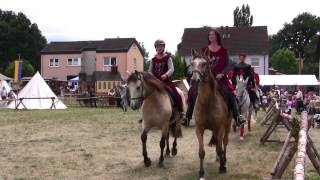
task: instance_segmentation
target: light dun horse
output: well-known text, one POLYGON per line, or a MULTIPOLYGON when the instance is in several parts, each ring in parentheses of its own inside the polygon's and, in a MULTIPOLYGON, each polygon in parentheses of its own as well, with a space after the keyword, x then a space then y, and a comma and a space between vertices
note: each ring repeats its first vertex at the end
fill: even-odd
POLYGON ((171 101, 163 83, 150 74, 136 71, 128 77, 127 82, 130 98, 130 107, 134 110, 139 109, 143 103, 142 112, 142 116, 144 129, 141 135, 143 149, 144 163, 147 168, 151 165, 151 161, 148 156, 146 144, 147 138, 147 134, 152 127, 157 127, 162 130, 162 134, 161 138, 160 143, 161 152, 159 160, 159 166, 162 167, 164 158, 163 153, 165 146, 165 141, 167 142, 166 155, 170 155, 169 140, 169 130, 174 138, 172 150, 172 154, 174 157, 177 153, 177 138, 181 136, 180 118, 180 113, 176 109, 172 108, 171 101))
POLYGON ((217 159, 219 159, 220 165, 219 172, 224 173, 227 171, 226 166, 226 150, 228 142, 228 135, 230 131, 231 124, 232 118, 232 113, 229 109, 219 89, 220 89, 219 85, 215 78, 210 69, 210 64, 212 64, 208 58, 208 52, 206 51, 204 56, 200 56, 195 50, 192 50, 192 81, 197 82, 198 86, 198 96, 196 100, 194 112, 196 128, 196 134, 198 139, 199 147, 200 169, 199 174, 199 178, 202 179, 204 175, 203 161, 205 156, 203 137, 204 131, 207 129, 212 131, 212 136, 209 145, 215 144, 216 146, 217 159))
MULTIPOLYGON (((236 95, 238 102, 240 116, 241 114, 243 117, 247 117, 248 127, 248 131, 252 130, 251 129, 251 117, 253 109, 253 105, 251 104, 249 95, 247 90, 246 89, 248 81, 249 78, 243 79, 243 76, 237 76, 236 95)), ((241 127, 240 130, 240 140, 243 140, 244 132, 244 127, 241 127)))

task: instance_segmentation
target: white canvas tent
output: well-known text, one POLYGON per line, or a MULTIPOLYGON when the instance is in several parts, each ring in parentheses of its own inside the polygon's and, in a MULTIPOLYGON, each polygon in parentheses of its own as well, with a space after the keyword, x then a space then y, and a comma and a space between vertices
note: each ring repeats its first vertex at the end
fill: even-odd
POLYGON ((0 73, 0 80, 3 80, 12 81, 13 79, 6 76, 0 73))
POLYGON ((293 86, 298 85, 303 86, 314 85, 312 86, 318 85, 318 82, 315 76, 316 75, 259 75, 260 80, 260 84, 263 86, 271 86, 276 85, 293 86))
MULTIPOLYGON (((49 98, 47 99, 23 99, 22 104, 18 105, 18 109, 23 109, 25 105, 26 109, 50 109, 52 105, 52 99, 50 99, 50 97, 54 97, 55 98, 54 103, 56 109, 66 109, 67 107, 60 101, 47 84, 42 77, 39 72, 37 72, 28 83, 18 94, 18 99, 21 98, 49 98)), ((8 108, 13 109, 15 109, 15 102, 11 102, 8 106, 8 108)), ((19 102, 18 100, 17 105, 19 102)))

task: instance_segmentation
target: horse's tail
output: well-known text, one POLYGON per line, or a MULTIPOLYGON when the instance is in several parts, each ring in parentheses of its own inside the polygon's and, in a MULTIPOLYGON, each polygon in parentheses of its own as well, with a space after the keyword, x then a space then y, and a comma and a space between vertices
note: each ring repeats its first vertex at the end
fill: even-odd
POLYGON ((174 115, 174 112, 173 114, 170 121, 171 122, 170 125, 170 135, 173 137, 182 137, 181 123, 180 120, 181 118, 180 117, 178 118, 174 117, 177 115, 174 115))

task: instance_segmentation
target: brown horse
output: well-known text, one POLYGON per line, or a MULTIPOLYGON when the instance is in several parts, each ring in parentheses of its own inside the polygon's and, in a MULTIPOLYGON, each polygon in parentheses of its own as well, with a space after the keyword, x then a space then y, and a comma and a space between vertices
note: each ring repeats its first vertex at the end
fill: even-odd
POLYGON ((151 165, 151 161, 148 155, 146 145, 147 138, 147 134, 152 127, 157 127, 162 130, 162 134, 161 138, 160 143, 161 152, 159 160, 159 166, 162 167, 164 158, 163 153, 165 146, 165 141, 167 142, 166 155, 170 155, 169 140, 169 131, 174 138, 172 150, 172 154, 174 157, 177 153, 177 138, 181 136, 180 118, 180 113, 174 108, 172 108, 171 100, 169 95, 165 89, 165 87, 163 83, 149 73, 139 72, 136 71, 129 76, 127 80, 127 84, 130 98, 130 107, 134 110, 139 109, 142 105, 143 123, 143 131, 141 137, 143 148, 144 163, 147 168, 151 165))
POLYGON ((208 59, 209 55, 207 51, 205 52, 204 56, 200 55, 194 50, 192 50, 192 75, 191 80, 197 83, 198 89, 198 95, 196 100, 194 112, 196 128, 196 134, 198 139, 199 147, 200 169, 199 174, 199 178, 202 179, 204 175, 203 161, 205 156, 203 137, 204 131, 207 129, 212 131, 212 136, 209 145, 216 145, 217 160, 218 158, 220 163, 219 173, 226 173, 226 149, 228 142, 228 135, 230 130, 232 117, 232 111, 228 107, 219 89, 220 87, 213 74, 212 74, 210 66, 215 64, 208 59))

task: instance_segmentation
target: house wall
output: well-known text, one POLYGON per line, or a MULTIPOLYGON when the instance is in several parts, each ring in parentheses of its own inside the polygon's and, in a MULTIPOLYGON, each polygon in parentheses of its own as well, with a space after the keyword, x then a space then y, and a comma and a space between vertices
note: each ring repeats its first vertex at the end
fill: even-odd
POLYGON ((78 75, 81 70, 87 74, 87 75, 91 75, 94 71, 111 71, 111 66, 104 66, 104 57, 116 57, 116 65, 118 66, 118 70, 122 77, 123 78, 127 78, 127 71, 133 72, 134 70, 143 71, 143 56, 140 51, 137 45, 135 43, 129 48, 128 52, 102 53, 96 53, 96 51, 84 51, 80 54, 59 54, 41 55, 41 74, 45 77, 55 77, 61 80, 67 80, 67 76, 72 75, 78 75), (68 58, 81 58, 81 66, 68 66, 67 64, 68 58), (59 67, 49 67, 49 63, 51 58, 55 58, 59 59, 59 67), (136 67, 134 67, 134 59, 136 59, 136 67))
MULTIPOLYGON (((255 71, 256 72, 261 75, 267 75, 269 74, 268 70, 269 66, 269 56, 267 55, 248 55, 246 58, 246 63, 251 64, 253 68, 254 67, 255 71), (257 60, 259 61, 259 65, 257 66, 255 66, 252 65, 253 61, 255 61, 257 60)), ((190 56, 185 56, 187 57, 183 57, 183 58, 186 62, 187 66, 188 64, 189 66, 192 59, 190 56)), ((239 58, 238 55, 236 56, 230 56, 230 59, 235 62, 237 63, 239 62, 239 58)), ((191 68, 189 68, 190 73, 191 72, 191 68)))
POLYGON ((41 73, 43 77, 51 77, 58 78, 58 80, 63 80, 63 81, 67 80, 67 76, 70 75, 78 75, 80 71, 81 67, 81 65, 77 66, 68 66, 67 64, 68 58, 81 58, 81 54, 51 54, 47 55, 43 54, 45 55, 41 55, 41 73), (49 67, 49 65, 50 59, 54 59, 55 58, 59 59, 59 66, 57 67, 49 67))
POLYGON ((111 66, 104 66, 104 58, 107 57, 116 57, 116 64, 118 67, 118 71, 120 72, 121 76, 124 76, 126 72, 127 57, 127 53, 126 52, 123 52, 119 53, 97 53, 96 56, 96 71, 111 71, 111 66))
POLYGON ((127 78, 128 75, 126 71, 133 72, 135 70, 139 71, 143 71, 144 67, 143 67, 144 65, 143 60, 144 62, 143 56, 140 51, 137 45, 138 44, 133 43, 129 49, 127 55, 127 62, 126 66, 127 68, 124 73, 125 74, 120 74, 124 76, 123 77, 127 78), (134 65, 134 59, 136 59, 136 68, 134 65))
POLYGON ((110 92, 110 90, 117 86, 120 86, 121 85, 121 81, 96 81, 95 85, 96 93, 100 94, 104 94, 110 92))

